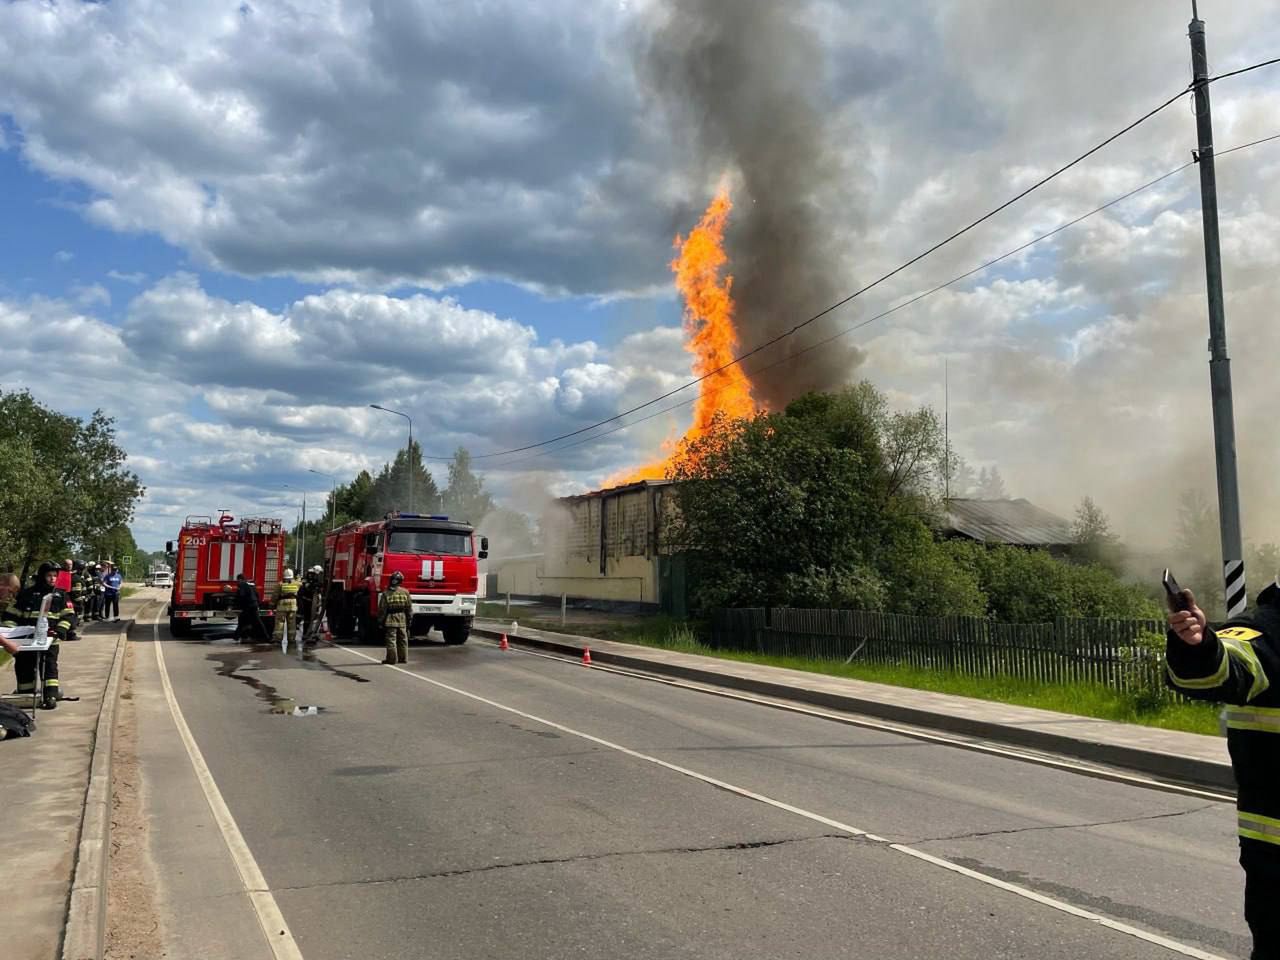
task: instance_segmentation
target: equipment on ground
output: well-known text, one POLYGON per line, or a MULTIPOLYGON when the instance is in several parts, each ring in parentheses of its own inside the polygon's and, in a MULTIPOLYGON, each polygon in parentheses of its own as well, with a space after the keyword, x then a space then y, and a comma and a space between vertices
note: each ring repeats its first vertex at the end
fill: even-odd
POLYGON ((413 600, 409 636, 422 636, 437 627, 449 645, 466 643, 477 610, 478 560, 488 557, 488 538, 477 536, 469 523, 452 520, 445 516, 392 512, 382 520, 370 522, 353 521, 325 535, 325 565, 330 574, 325 597, 325 613, 337 636, 355 636, 361 643, 383 643, 378 624, 378 597, 391 583, 393 575, 398 574, 413 600))
POLYGON ((236 620, 240 614, 235 589, 237 575, 241 574, 256 587, 260 602, 260 615, 267 634, 271 635, 275 619, 273 598, 282 573, 285 554, 285 537, 282 520, 273 518, 244 518, 238 522, 231 515, 223 513, 215 524, 210 516, 187 516, 176 543, 168 541, 165 552, 173 559, 175 571, 169 608, 170 630, 175 637, 188 636, 195 624, 236 620))

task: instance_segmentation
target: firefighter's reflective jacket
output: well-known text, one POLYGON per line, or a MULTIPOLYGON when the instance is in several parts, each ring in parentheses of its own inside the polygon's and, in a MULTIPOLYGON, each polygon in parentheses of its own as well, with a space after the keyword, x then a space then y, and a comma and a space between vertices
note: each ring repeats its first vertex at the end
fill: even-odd
POLYGON ((1190 697, 1224 703, 1228 746, 1238 787, 1238 820, 1240 837, 1280 846, 1280 754, 1280 587, 1273 583, 1259 594, 1256 608, 1215 628, 1206 630, 1203 641, 1197 646, 1186 645, 1170 630, 1167 641, 1167 670, 1169 685, 1190 697))
POLYGON ((297 581, 288 581, 279 583, 276 589, 275 601, 277 610, 284 612, 295 612, 298 606, 297 602, 300 585, 297 581))
POLYGON ((0 624, 7 626, 36 626, 43 598, 48 592, 53 594, 47 618, 47 624, 54 637, 53 642, 57 643, 66 638, 72 626, 72 611, 67 609, 68 599, 62 591, 42 585, 36 585, 23 589, 8 607, 0 612, 0 624))

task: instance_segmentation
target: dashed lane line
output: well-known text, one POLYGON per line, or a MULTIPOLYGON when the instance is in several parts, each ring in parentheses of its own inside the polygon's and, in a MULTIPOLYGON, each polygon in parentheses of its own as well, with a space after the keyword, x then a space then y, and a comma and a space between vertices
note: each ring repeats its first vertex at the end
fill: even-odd
MULTIPOLYGON (((758 802, 864 840, 1050 908, 1196 960, 1228 960, 1223 957, 1131 925, 963 866, 906 845, 895 843, 860 828, 642 752, 471 692, 399 666, 388 666, 389 669, 471 700, 651 764, 730 793, 758 802)), ((335 643, 336 648, 378 664, 378 659, 359 650, 335 643)))

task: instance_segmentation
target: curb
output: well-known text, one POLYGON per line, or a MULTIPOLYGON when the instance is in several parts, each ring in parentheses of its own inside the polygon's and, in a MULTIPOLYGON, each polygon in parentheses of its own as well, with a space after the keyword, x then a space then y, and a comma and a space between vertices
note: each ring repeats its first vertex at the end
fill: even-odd
POLYGON ((111 816, 111 758, 118 694, 129 631, 136 622, 135 618, 122 622, 116 636, 116 648, 111 671, 104 692, 94 739, 94 744, 60 960, 100 960, 105 950, 108 866, 111 816))
MULTIPOLYGON (((709 669, 673 664, 593 649, 592 660, 656 675, 664 675, 777 698, 874 717, 931 730, 970 736, 1008 745, 1035 749, 1194 785, 1235 792, 1236 785, 1230 764, 1169 754, 1140 748, 1096 741, 1047 731, 964 717, 860 697, 830 693, 786 684, 722 673, 709 669)), ((580 657, 584 647, 577 643, 538 637, 507 635, 509 643, 580 657)), ((498 638, 502 631, 474 625, 472 633, 492 639, 498 638)))

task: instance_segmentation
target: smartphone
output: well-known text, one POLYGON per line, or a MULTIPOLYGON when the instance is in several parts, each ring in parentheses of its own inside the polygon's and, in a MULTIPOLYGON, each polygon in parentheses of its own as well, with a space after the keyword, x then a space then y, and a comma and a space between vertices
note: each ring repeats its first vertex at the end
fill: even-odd
POLYGON ((1188 610, 1189 606, 1186 596, 1169 569, 1165 568, 1162 579, 1162 583, 1166 593, 1168 605, 1172 611, 1179 612, 1188 610))

